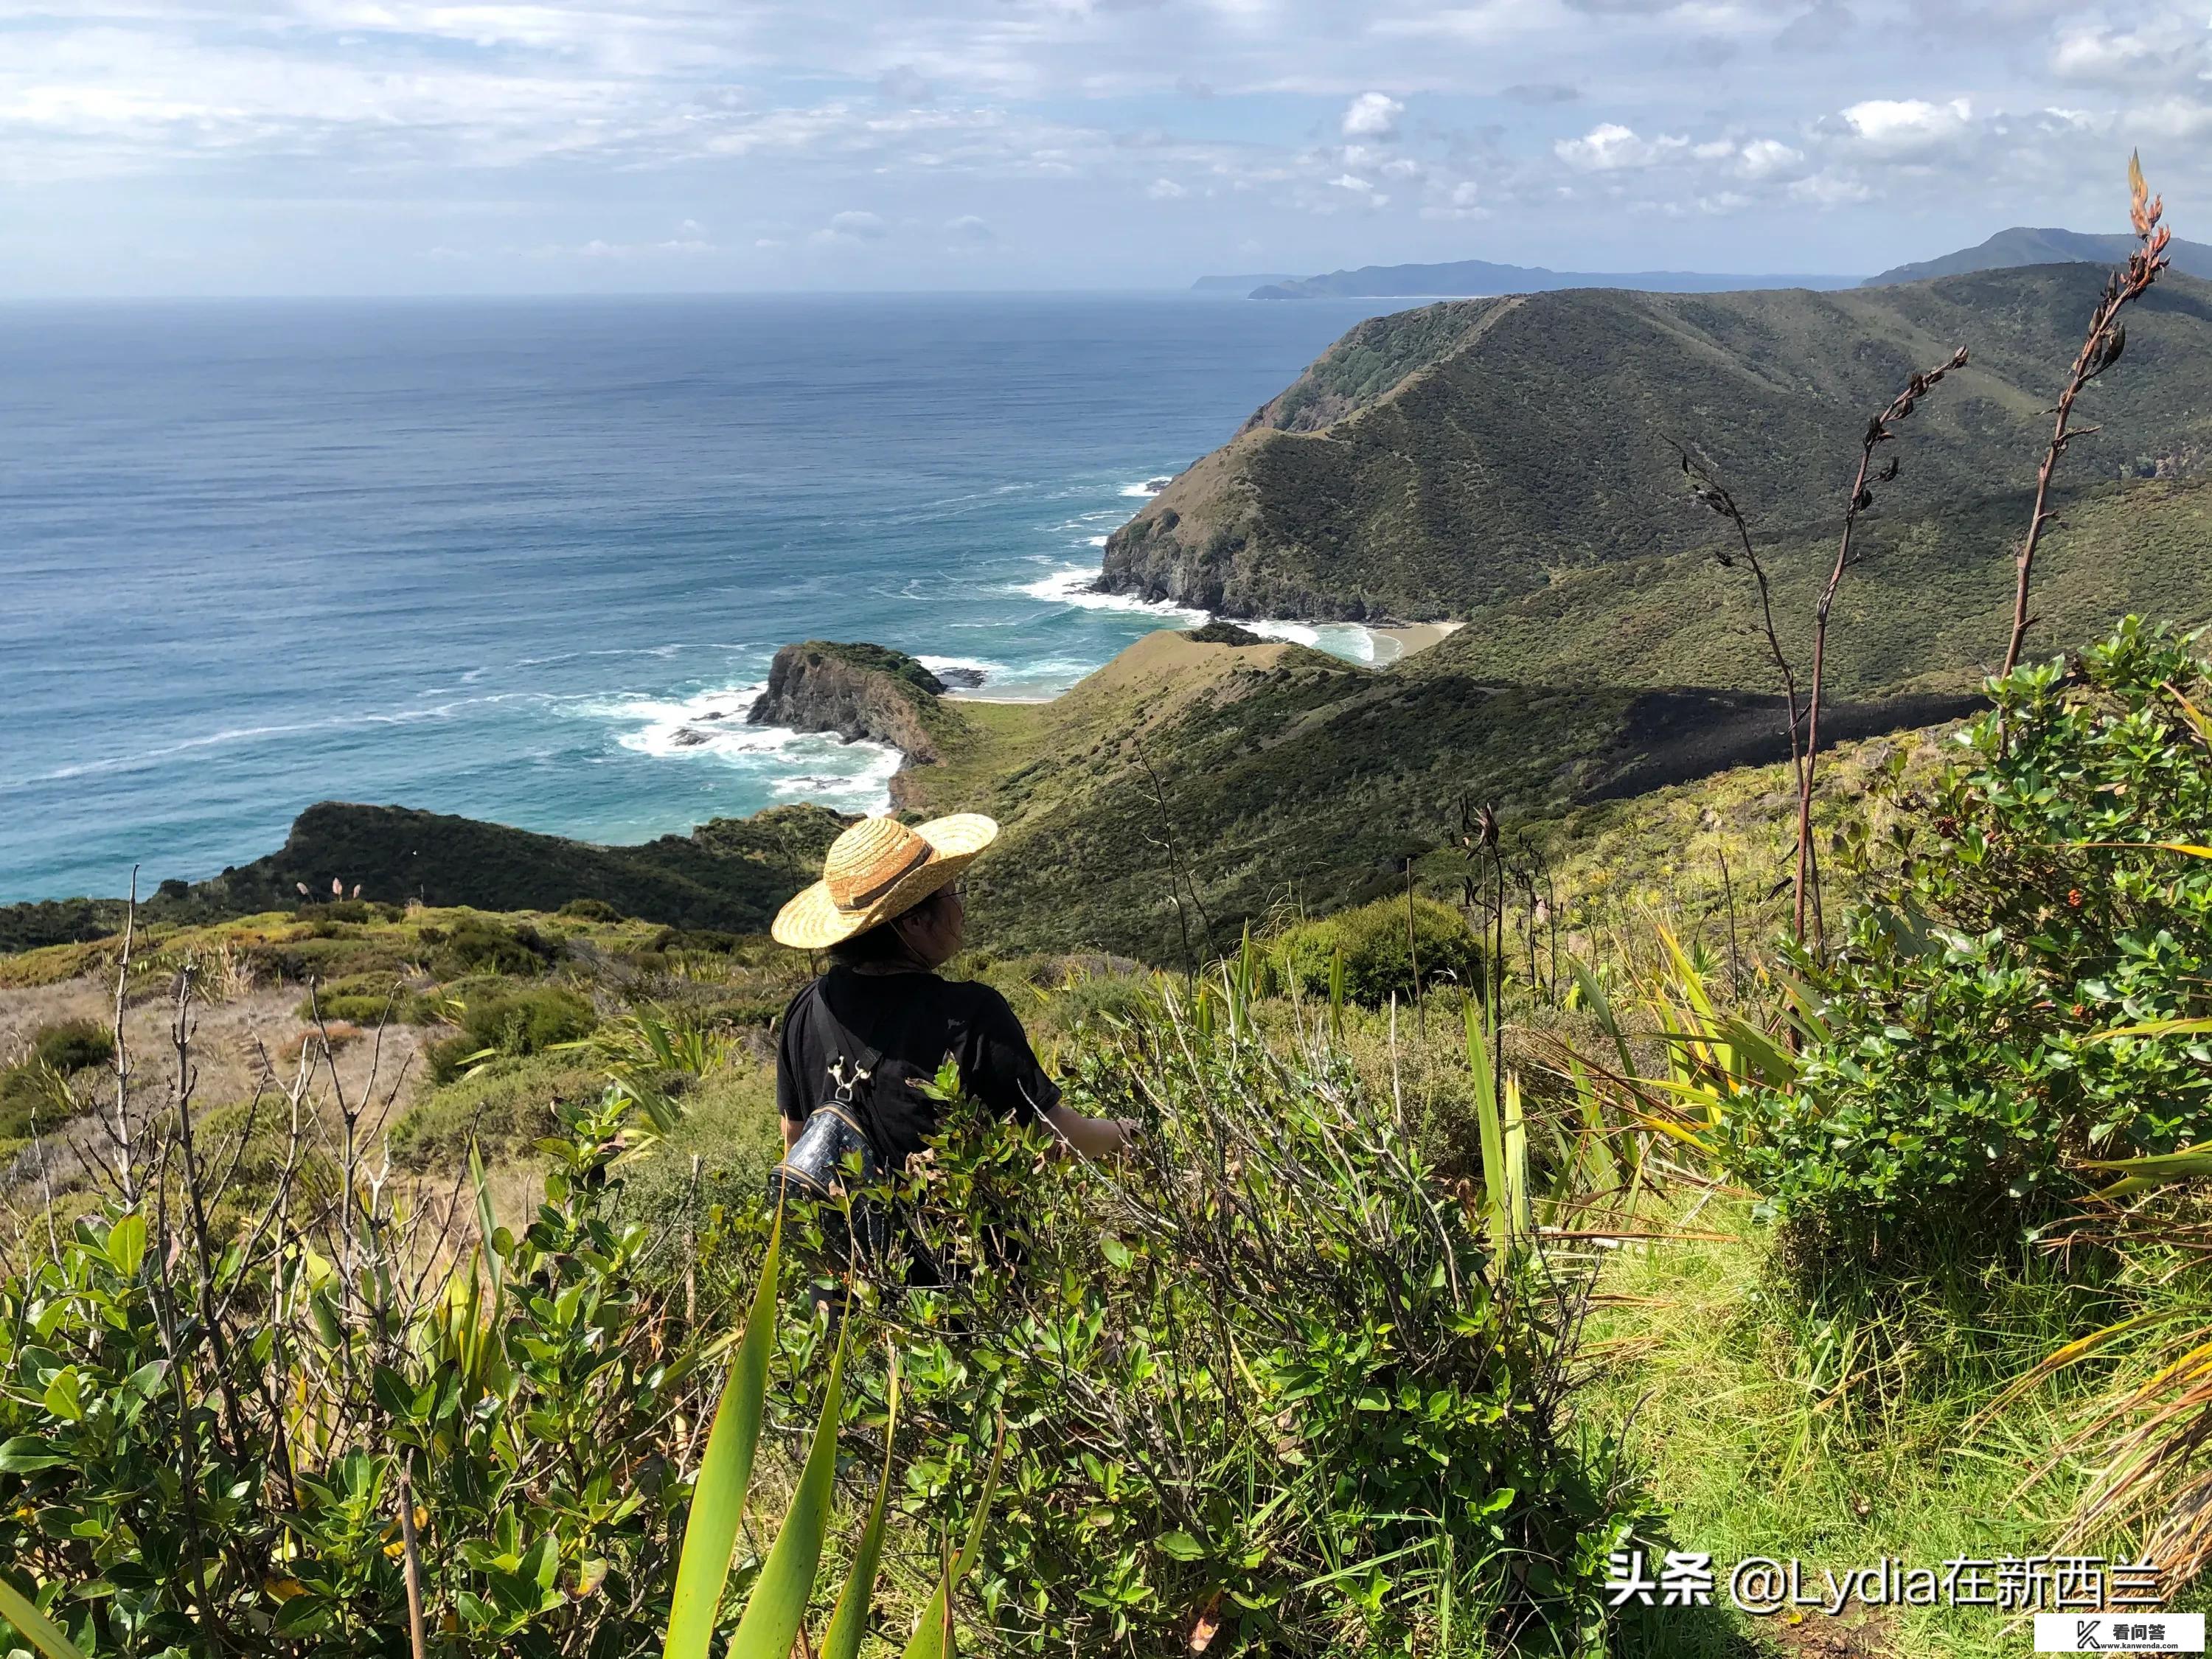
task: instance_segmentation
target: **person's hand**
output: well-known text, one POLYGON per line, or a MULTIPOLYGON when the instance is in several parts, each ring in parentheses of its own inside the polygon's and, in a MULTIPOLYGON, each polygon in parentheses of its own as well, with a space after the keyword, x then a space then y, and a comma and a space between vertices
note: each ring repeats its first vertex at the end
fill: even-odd
POLYGON ((1120 1139, 1119 1150, 1124 1152, 1133 1151, 1142 1126, 1139 1120, 1130 1118, 1120 1118, 1112 1120, 1120 1139))

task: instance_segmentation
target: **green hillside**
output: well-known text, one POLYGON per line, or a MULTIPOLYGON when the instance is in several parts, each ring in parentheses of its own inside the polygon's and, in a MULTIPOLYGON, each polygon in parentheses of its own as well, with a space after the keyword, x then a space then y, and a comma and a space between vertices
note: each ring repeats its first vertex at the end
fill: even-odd
MULTIPOLYGON (((994 949, 1103 947, 1167 963, 1185 959, 1184 935, 1225 948, 1245 921, 1291 911, 1323 912, 1401 890, 1405 858, 1435 854, 1450 841, 1460 798, 1498 803, 1523 823, 1784 755, 1778 698, 1718 690, 1492 681, 1426 653, 1390 671, 1367 671, 1291 644, 1226 645, 1164 632, 1142 641, 1054 703, 1016 708, 975 705, 964 744, 945 764, 908 775, 925 811, 984 810, 1005 826, 1000 843, 971 875, 977 927, 994 949)), ((1838 739, 1930 724, 1966 712, 1971 698, 1935 695, 1836 706, 1826 726, 1838 739)))
MULTIPOLYGON (((1916 411, 1897 450, 1905 476, 1877 495, 1885 523, 1946 515, 1936 563, 1966 570, 2019 534, 1998 505, 2029 481, 2049 404, 2103 275, 2087 264, 1984 272, 1908 286, 1822 294, 1800 290, 1686 295, 1588 289, 1448 304, 1371 320, 1350 332, 1222 448, 1198 463, 1109 541, 1103 586, 1237 614, 1345 618, 1459 616, 1540 594, 1595 569, 1695 551, 1712 524, 1683 510, 1672 440, 1707 453, 1765 536, 1797 541, 1835 520, 1865 422, 1912 374, 1966 344, 1974 361, 1916 411)), ((2085 404, 2105 430, 2075 448, 2064 479, 2072 488, 2187 472, 2212 438, 2212 286, 2172 274, 2130 314, 2127 358, 2085 404)))
MULTIPOLYGON (((1772 691, 1778 683, 1757 629, 1757 590, 1747 570, 1721 568, 1712 556, 1734 545, 1717 540, 1691 551, 1638 556, 1566 572, 1545 587, 1474 609, 1468 623, 1420 659, 1419 671, 1607 686, 1681 684, 1772 691)), ((1832 623, 1828 683, 1844 696, 1881 696, 1904 690, 1969 690, 2000 665, 2010 617, 2013 548, 2027 520, 2026 489, 1948 508, 1933 502, 1921 514, 1876 514, 1862 522, 1859 546, 1866 557, 1840 586, 1832 623)), ((2075 495, 2039 554, 2031 652, 2043 653, 2086 644, 2130 610, 2193 626, 2212 619, 2212 477, 2093 486, 2075 495)), ((1832 526, 1791 532, 1765 549, 1784 642, 1797 663, 1809 662, 1813 609, 1836 550, 1832 526)), ((1726 525, 1685 502, 1679 516, 1709 536, 1726 525)))
MULTIPOLYGON (((1995 234, 1979 245, 1930 259, 1899 265, 1865 280, 1864 286, 1875 287, 1989 270, 2078 261, 2112 266, 2124 262, 2136 243, 2129 233, 2082 233, 2063 228, 2015 227, 1995 234)), ((2195 276, 2212 278, 2212 246, 2176 239, 2167 251, 2174 269, 2195 276)))

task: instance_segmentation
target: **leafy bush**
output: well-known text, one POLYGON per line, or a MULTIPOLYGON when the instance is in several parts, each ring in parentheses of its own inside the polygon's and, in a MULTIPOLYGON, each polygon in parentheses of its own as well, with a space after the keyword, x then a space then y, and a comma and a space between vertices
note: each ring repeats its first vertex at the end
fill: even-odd
MULTIPOLYGON (((904 1392, 921 1443, 904 1465, 907 1508, 947 1519, 973 1504, 990 1445, 974 1426, 998 1417, 1008 1425, 1006 1484, 976 1578, 990 1624, 1010 1651, 1038 1653, 1182 1652, 1200 1618, 1218 1620, 1228 1650, 1309 1655, 1355 1650, 1472 1653, 1511 1630, 1518 1654, 1594 1652, 1613 1505, 1606 1472, 1566 1443, 1560 1421, 1577 1325, 1575 1298, 1524 1245, 1501 1248, 1436 1179, 1386 1102, 1367 1097, 1340 1056, 1290 1059, 1264 1048, 1233 1004, 1187 1021, 1157 1006, 1117 1043, 1093 1042, 1068 1093, 1083 1109, 1146 1118, 1140 1158, 1120 1170, 1042 1157, 1042 1143, 955 1107, 947 1135, 895 1195, 894 1289, 865 1289, 848 1317, 890 1327, 906 1349, 904 1392)), ((832 1295, 840 1227, 816 1214, 800 1230, 832 1295)))
POLYGON ((478 1143, 486 1159, 495 1160, 519 1154, 551 1131, 560 1108, 582 1106, 598 1099, 606 1085, 597 1070, 570 1054, 542 1054, 519 1058, 494 1060, 462 1078, 434 1088, 394 1124, 388 1137, 394 1160, 410 1169, 449 1171, 464 1167, 471 1141, 478 1143))
POLYGON ((302 921, 361 925, 385 917, 388 908, 357 900, 334 900, 331 902, 302 903, 296 908, 296 914, 302 921))
POLYGON ((294 1010, 296 1018, 311 1023, 319 1013, 324 1020, 344 1020, 371 1027, 404 1020, 410 1001, 398 975, 368 973, 351 975, 314 988, 313 995, 302 998, 294 1010))
POLYGON ((0 1141, 18 1142, 29 1138, 34 1123, 51 1126, 71 1113, 66 1082, 58 1073, 33 1060, 0 1068, 0 1141))
POLYGON ((768 1171, 783 1154, 772 1066, 737 1061, 723 1065, 681 1091, 681 1117, 656 1146, 653 1156, 628 1169, 617 1213, 643 1221, 667 1237, 678 1237, 703 1231, 717 1206, 734 1213, 754 1213, 761 1208, 768 1171))
MULTIPOLYGON (((1285 977, 1308 994, 1326 1000, 1329 994, 1333 961, 1341 953, 1346 997, 1364 1006, 1379 1008, 1394 995, 1404 1001, 1413 994, 1415 961, 1408 948, 1407 903, 1401 897, 1382 900, 1285 929, 1275 940, 1275 955, 1285 977)), ((1422 988, 1449 982, 1480 988, 1483 979, 1483 947, 1458 909, 1431 899, 1416 898, 1413 907, 1413 941, 1422 988)))
POLYGON ((464 918, 447 932, 433 964, 441 980, 485 973, 531 976, 542 971, 557 953, 555 946, 526 924, 510 928, 489 920, 472 916, 464 918))
POLYGON ((115 1051, 112 1033, 105 1024, 82 1018, 43 1027, 32 1037, 30 1058, 64 1075, 112 1063, 115 1051))
POLYGON ((457 1079, 471 1055, 484 1054, 511 1058, 541 1054, 556 1045, 586 1037, 594 1030, 598 1018, 590 1002, 575 992, 556 987, 532 987, 468 1003, 464 1007, 458 1034, 429 1045, 424 1055, 434 1080, 443 1085, 457 1079))
POLYGON ((622 912, 611 903, 602 899, 583 896, 569 900, 560 907, 557 914, 562 917, 602 922, 615 922, 623 920, 622 912))
POLYGON ((217 1237, 231 1237, 276 1195, 279 1184, 290 1182, 292 1201, 320 1206, 334 1200, 343 1183, 328 1149, 310 1129, 294 1144, 290 1115, 283 1101, 265 1097, 206 1111, 196 1126, 198 1158, 225 1177, 222 1199, 212 1212, 217 1237))
MULTIPOLYGON (((331 1214, 325 1206, 272 1201, 236 1247, 211 1255, 184 1224, 176 1201, 133 1214, 106 1207, 0 1283, 0 1563, 88 1653, 198 1654, 223 1629, 249 1650, 325 1658, 408 1651, 401 1493, 411 1492, 430 1631, 451 1659, 629 1655, 657 1649, 690 1490, 684 1471, 713 1372, 639 1270, 653 1237, 604 1218, 609 1168, 622 1152, 620 1112, 565 1110, 544 1200, 524 1227, 492 1224, 482 1254, 411 1293, 410 1274, 370 1255, 395 1219, 386 1208, 366 1234, 294 1231, 285 1218, 331 1214), (218 1269, 232 1318, 228 1341, 195 1316, 218 1269)), ((226 1112, 203 1121, 210 1155, 242 1129, 226 1112)))
POLYGON ((2132 621, 2075 664, 2027 666, 1993 687, 1994 709, 1960 734, 1964 753, 1906 807, 1887 848, 1858 849, 1879 865, 1880 899, 1850 915, 1845 946, 1825 971, 1805 963, 1814 1006, 1796 1088, 1756 1093, 1726 1127, 1729 1158, 1775 1213, 1861 1251, 1900 1248, 1943 1233, 1984 1242, 2049 1218, 2089 1182, 2069 1161, 2163 1152, 2212 1137, 2212 1047, 2191 1033, 2115 1032, 2203 1014, 2212 997, 2212 863, 2154 844, 2197 841, 2212 819, 2211 672, 2188 640, 2132 621))
POLYGON ((258 977, 302 982, 312 977, 319 983, 368 975, 398 975, 408 966, 414 944, 398 930, 373 935, 343 933, 334 924, 319 924, 327 932, 301 930, 276 939, 258 942, 247 947, 245 956, 258 977))
POLYGON ((720 930, 663 928, 659 931, 645 948, 648 951, 660 953, 695 953, 729 955, 738 951, 747 943, 747 936, 720 930))

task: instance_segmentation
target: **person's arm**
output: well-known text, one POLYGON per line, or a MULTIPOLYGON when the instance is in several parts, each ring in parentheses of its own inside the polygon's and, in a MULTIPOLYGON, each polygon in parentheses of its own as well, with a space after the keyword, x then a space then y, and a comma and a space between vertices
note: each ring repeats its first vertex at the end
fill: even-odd
POLYGON ((778 1035, 776 1079, 776 1098, 784 1146, 787 1153, 797 1141, 810 1109, 799 1084, 803 1059, 799 1050, 797 1016, 806 992, 803 991, 787 1006, 778 1035))
POLYGON ((1134 1120, 1091 1117, 1056 1103, 1042 1115, 1042 1121, 1075 1152, 1092 1159, 1116 1156, 1130 1148, 1139 1124, 1134 1120))

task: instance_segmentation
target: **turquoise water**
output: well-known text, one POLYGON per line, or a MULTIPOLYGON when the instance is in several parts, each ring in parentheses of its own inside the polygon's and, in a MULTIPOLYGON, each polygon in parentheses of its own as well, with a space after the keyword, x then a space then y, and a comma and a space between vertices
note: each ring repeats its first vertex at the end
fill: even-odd
MULTIPOLYGON (((808 636, 872 640, 985 675, 981 696, 1050 696, 1143 634, 1193 616, 1086 593, 1105 535, 1141 504, 1146 484, 1212 448, 1376 301, 1274 305, 1183 297, 1048 295, 0 307, 0 901, 124 890, 131 878, 203 877, 274 848, 300 808, 321 799, 398 803, 606 842, 635 841, 786 800, 876 807, 896 757, 871 746, 743 726, 741 716, 778 645, 808 636)), ((1349 629, 1281 629, 1356 658, 1372 646, 1349 629)))

